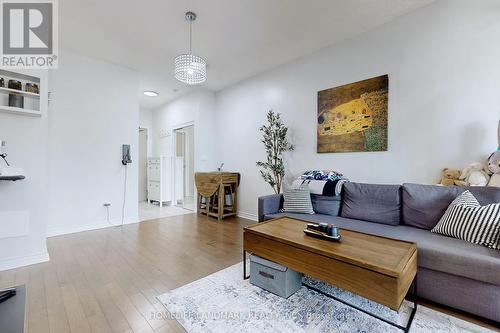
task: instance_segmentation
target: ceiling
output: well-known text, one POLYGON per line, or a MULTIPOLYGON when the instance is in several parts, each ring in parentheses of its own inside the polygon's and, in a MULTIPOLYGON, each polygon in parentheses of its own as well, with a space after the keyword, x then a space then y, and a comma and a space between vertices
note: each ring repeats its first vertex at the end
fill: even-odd
POLYGON ((141 107, 153 108, 188 92, 193 89, 178 82, 173 78, 173 59, 177 54, 186 52, 188 48, 188 26, 183 14, 190 9, 199 15, 193 26, 193 52, 207 60, 207 81, 202 86, 216 91, 241 80, 265 71, 378 26, 419 7, 429 4, 431 0, 141 0, 59 0, 59 26, 61 47, 86 55, 115 63, 139 71, 141 80, 141 107), (142 96, 142 90, 157 90, 161 96, 154 98, 142 96))

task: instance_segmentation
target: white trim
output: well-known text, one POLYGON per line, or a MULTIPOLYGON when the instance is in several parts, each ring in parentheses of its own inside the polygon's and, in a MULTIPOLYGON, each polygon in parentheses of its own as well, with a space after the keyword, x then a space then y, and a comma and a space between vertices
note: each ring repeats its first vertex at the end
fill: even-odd
MULTIPOLYGON (((51 237, 81 232, 94 230, 112 227, 117 227, 121 226, 121 219, 117 220, 111 220, 109 223, 106 221, 79 226, 73 226, 60 228, 56 228, 47 230, 46 235, 47 237, 51 237)), ((138 223, 140 223, 139 216, 131 218, 129 217, 124 219, 123 225, 138 223)))
MULTIPOLYGON (((196 132, 197 128, 195 120, 192 121, 188 121, 180 124, 174 125, 170 127, 171 139, 171 143, 172 159, 173 163, 171 172, 172 196, 172 204, 176 207, 176 188, 175 183, 176 177, 175 172, 176 154, 177 144, 175 132, 178 130, 192 126, 193 128, 193 151, 194 157, 193 162, 194 164, 193 167, 195 175, 197 171, 196 148, 196 132)), ((195 183, 193 179, 194 187, 193 195, 194 197, 194 208, 193 212, 196 213, 197 211, 197 189, 195 183)))
POLYGON ((253 221, 258 222, 258 215, 244 212, 239 211, 241 212, 238 212, 237 216, 243 218, 248 219, 253 221))
POLYGON ((24 266, 36 264, 48 261, 50 260, 48 252, 45 251, 41 253, 25 256, 8 258, 0 261, 0 271, 12 269, 24 266))
POLYGON ((193 120, 194 121, 190 121, 183 123, 171 126, 171 133, 176 130, 178 130, 186 127, 193 126, 195 125, 195 121, 193 120))

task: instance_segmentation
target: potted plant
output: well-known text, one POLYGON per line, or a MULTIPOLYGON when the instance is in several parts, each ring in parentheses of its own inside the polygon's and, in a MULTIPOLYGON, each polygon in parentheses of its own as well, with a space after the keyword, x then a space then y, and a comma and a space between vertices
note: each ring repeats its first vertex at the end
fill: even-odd
POLYGON ((260 161, 255 164, 260 168, 261 177, 272 187, 277 195, 281 192, 282 183, 285 172, 284 162, 282 156, 284 152, 290 151, 294 150, 294 146, 288 142, 287 135, 288 129, 284 124, 279 113, 275 113, 271 109, 267 114, 267 123, 259 128, 263 136, 261 142, 264 144, 267 157, 265 162, 260 161))

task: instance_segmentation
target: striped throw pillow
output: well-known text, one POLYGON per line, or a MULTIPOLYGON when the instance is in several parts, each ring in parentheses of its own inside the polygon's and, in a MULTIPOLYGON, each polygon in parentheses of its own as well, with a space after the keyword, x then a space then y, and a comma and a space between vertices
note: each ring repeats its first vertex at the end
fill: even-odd
POLYGON ((452 202, 438 223, 431 231, 437 233, 496 249, 500 249, 500 203, 481 206, 472 193, 466 190, 452 202))
POLYGON ((312 205, 310 191, 308 186, 304 185, 302 187, 296 188, 285 189, 283 195, 284 197, 283 212, 294 213, 315 214, 312 205))

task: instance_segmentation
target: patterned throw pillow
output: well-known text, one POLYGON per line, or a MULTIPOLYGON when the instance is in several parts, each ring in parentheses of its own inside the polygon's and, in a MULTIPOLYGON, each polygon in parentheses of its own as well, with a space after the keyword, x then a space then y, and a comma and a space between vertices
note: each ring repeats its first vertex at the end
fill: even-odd
POLYGON ((283 195, 284 197, 283 212, 294 213, 315 214, 312 205, 310 191, 308 186, 302 186, 298 188, 285 189, 283 195))
POLYGON ((500 249, 500 203, 481 206, 475 197, 467 189, 451 203, 438 223, 431 231, 437 233, 496 249, 500 249))

